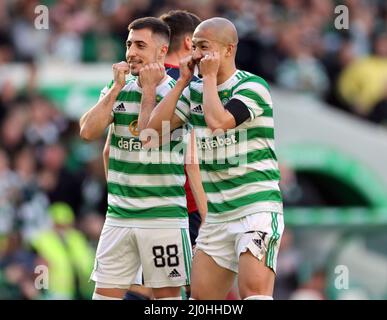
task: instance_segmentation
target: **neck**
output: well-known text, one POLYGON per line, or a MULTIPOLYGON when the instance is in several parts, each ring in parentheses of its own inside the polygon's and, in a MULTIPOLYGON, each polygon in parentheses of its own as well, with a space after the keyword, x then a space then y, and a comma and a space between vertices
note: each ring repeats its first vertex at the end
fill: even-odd
POLYGON ((219 85, 223 83, 229 79, 235 72, 237 70, 234 62, 232 65, 226 66, 222 68, 219 68, 219 70, 217 76, 217 85, 219 85))
POLYGON ((174 52, 167 55, 165 59, 165 63, 171 65, 176 66, 178 67, 181 60, 186 57, 190 54, 190 52, 186 53, 188 52, 176 51, 178 52, 174 52))

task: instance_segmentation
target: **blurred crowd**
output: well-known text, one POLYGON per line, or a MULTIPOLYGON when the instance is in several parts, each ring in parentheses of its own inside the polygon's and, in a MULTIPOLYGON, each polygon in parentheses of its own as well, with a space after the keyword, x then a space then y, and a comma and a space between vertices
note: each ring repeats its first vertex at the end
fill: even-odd
MULTIPOLYGON (((89 299, 92 287, 88 279, 99 234, 103 224, 106 207, 106 189, 101 155, 103 140, 89 145, 80 141, 78 123, 64 115, 53 102, 39 93, 35 70, 45 63, 81 63, 115 62, 123 60, 128 25, 131 20, 144 16, 157 16, 172 9, 187 9, 204 19, 215 16, 227 17, 235 23, 240 37, 237 61, 239 68, 253 72, 279 86, 323 99, 333 106, 375 123, 387 122, 387 2, 383 0, 351 0, 343 1, 321 0, 92 0, 10 0, 0 1, 0 270, 0 299, 89 299), (29 80, 27 86, 18 91, 1 66, 14 62, 27 64, 29 68, 29 80), (35 29, 35 7, 43 3, 49 7, 49 30, 35 29), (336 29, 334 8, 341 3, 348 7, 349 29, 336 29), (44 282, 44 274, 37 272, 36 266, 49 265, 50 277, 49 289, 38 288, 37 283, 44 282)), ((309 279, 312 283, 300 284, 297 274, 301 258, 294 248, 290 235, 285 237, 279 274, 277 297, 289 298, 296 289, 318 287, 320 298, 324 297, 321 283, 324 273, 318 273, 309 279)), ((291 172, 284 172, 283 188, 292 200, 297 191, 291 172)))
POLYGON ((384 122, 387 117, 386 106, 387 84, 387 3, 383 0, 273 0, 101 0, 48 0, 44 1, 30 0, 2 1, 0 5, 0 63, 19 61, 44 63, 48 61, 60 62, 106 62, 123 60, 128 23, 135 18, 150 15, 158 16, 171 9, 182 8, 192 11, 203 19, 214 16, 223 16, 232 20, 237 27, 240 38, 238 58, 238 66, 260 75, 269 81, 289 89, 311 94, 322 98, 335 106, 375 122, 384 122), (35 7, 43 3, 49 7, 49 30, 35 29, 35 7), (338 5, 345 5, 348 11, 334 10, 338 5))

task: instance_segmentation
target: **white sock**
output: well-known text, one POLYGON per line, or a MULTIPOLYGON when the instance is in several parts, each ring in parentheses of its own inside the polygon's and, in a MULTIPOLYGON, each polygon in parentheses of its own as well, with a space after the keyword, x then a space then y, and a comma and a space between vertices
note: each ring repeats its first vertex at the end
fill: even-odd
POLYGON ((114 297, 110 297, 98 294, 99 293, 94 292, 93 295, 92 300, 122 300, 122 299, 114 297))
POLYGON ((154 300, 182 300, 182 297, 180 296, 176 296, 178 297, 171 297, 157 298, 154 300))
POLYGON ((249 296, 243 299, 244 300, 273 300, 273 297, 272 296, 258 295, 251 295, 253 296, 249 296))

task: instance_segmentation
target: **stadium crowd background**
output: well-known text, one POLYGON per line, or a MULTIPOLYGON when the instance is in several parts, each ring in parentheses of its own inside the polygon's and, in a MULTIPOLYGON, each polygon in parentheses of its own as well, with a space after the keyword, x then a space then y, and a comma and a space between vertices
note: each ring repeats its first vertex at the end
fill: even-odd
MULTIPOLYGON (((94 285, 88 281, 94 253, 105 215, 106 189, 102 161, 103 140, 92 144, 85 144, 80 140, 77 120, 67 116, 54 102, 40 92, 36 74, 40 67, 48 63, 65 64, 82 63, 86 64, 111 63, 123 60, 128 23, 134 19, 143 16, 157 16, 172 9, 185 9, 195 13, 203 19, 215 16, 227 17, 236 24, 240 38, 237 60, 239 68, 258 74, 275 86, 314 96, 337 108, 382 127, 387 121, 387 1, 356 0, 338 1, 328 0, 226 0, 65 0, 53 1, 16 0, 0 2, 0 267, 0 299, 89 299, 94 285), (12 63, 28 65, 28 84, 19 88, 3 67, 12 63), (49 30, 37 30, 34 25, 35 7, 43 3, 49 7, 49 30), (340 4, 348 6, 350 29, 336 30, 334 7, 340 4), (49 264, 50 287, 42 290, 36 287, 37 274, 35 266, 49 264)), ((309 297, 330 298, 326 291, 326 275, 323 270, 318 270, 305 283, 299 273, 303 262, 302 253, 293 243, 293 229, 289 228, 283 237, 279 260, 277 286, 274 298, 288 299, 296 296, 300 289, 309 289, 309 297)), ((330 200, 310 191, 298 198, 301 204, 329 205, 330 200)), ((284 167, 282 187, 287 190, 291 169, 284 167)), ((284 204, 295 205, 293 197, 284 193, 284 204)), ((237 298, 236 292, 229 297, 237 298)))

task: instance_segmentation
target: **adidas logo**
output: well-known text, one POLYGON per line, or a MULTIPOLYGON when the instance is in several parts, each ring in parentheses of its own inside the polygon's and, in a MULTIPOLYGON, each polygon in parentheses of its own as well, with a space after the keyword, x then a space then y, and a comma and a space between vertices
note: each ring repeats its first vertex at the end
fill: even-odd
POLYGON ((264 241, 267 234, 267 233, 259 231, 256 231, 256 235, 257 234, 259 238, 253 238, 252 240, 255 245, 259 248, 261 249, 264 245, 264 241))
POLYGON ((203 114, 203 110, 201 105, 199 105, 193 109, 192 110, 191 112, 194 112, 203 114))
POLYGON ((175 269, 173 269, 170 273, 168 277, 171 278, 181 277, 180 273, 175 269))
POLYGON ((118 111, 122 112, 127 110, 126 109, 123 103, 120 104, 114 108, 114 111, 118 112, 118 111))
POLYGON ((262 242, 261 239, 252 239, 254 244, 259 248, 263 247, 262 246, 262 242))

